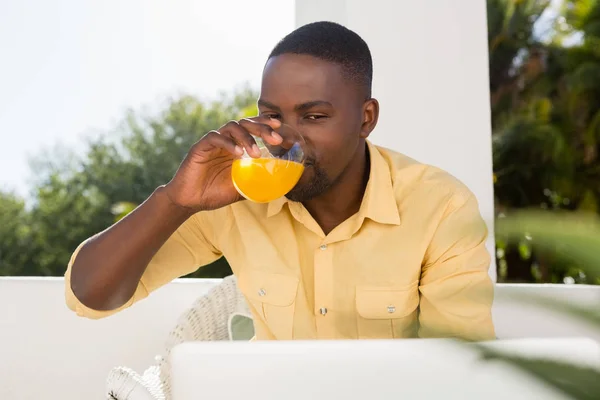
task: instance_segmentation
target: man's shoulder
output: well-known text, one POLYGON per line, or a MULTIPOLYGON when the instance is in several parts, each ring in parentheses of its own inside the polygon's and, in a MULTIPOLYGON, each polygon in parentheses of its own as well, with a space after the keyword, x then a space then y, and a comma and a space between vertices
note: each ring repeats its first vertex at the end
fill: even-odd
POLYGON ((234 220, 234 215, 232 209, 232 205, 228 205, 217 209, 206 211, 202 211, 195 214, 191 217, 191 222, 197 226, 205 230, 216 229, 226 229, 231 226, 234 220))
POLYGON ((463 202, 473 195, 472 191, 459 179, 444 169, 429 164, 423 163, 399 152, 380 146, 376 146, 382 156, 388 165, 390 170, 390 174, 395 193, 398 200, 411 196, 421 196, 427 200, 433 200, 438 199, 441 201, 445 200, 455 202, 463 202))

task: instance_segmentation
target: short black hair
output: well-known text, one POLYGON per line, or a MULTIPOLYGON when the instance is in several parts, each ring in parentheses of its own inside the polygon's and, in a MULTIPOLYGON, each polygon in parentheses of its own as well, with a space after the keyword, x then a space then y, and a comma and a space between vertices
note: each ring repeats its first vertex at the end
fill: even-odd
POLYGON ((367 43, 355 32, 337 23, 326 21, 321 21, 303 25, 286 36, 277 44, 269 55, 269 59, 284 54, 296 54, 309 55, 327 61, 339 64, 342 68, 345 77, 362 86, 367 90, 366 97, 371 97, 371 91, 373 71, 372 57, 367 43))

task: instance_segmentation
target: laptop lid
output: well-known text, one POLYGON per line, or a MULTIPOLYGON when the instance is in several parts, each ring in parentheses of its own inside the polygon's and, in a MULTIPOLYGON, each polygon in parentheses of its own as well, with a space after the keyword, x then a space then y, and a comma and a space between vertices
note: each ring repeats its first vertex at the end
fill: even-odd
MULTIPOLYGON (((481 360, 480 353, 473 346, 445 340, 427 339, 404 340, 342 341, 188 342, 174 348, 171 357, 172 400, 221 399, 299 400, 368 399, 510 399, 566 399, 531 377, 500 362, 481 360)), ((527 356, 538 356, 596 366, 600 365, 600 349, 595 341, 588 339, 563 339, 545 338, 500 340, 484 344, 494 349, 527 356)))

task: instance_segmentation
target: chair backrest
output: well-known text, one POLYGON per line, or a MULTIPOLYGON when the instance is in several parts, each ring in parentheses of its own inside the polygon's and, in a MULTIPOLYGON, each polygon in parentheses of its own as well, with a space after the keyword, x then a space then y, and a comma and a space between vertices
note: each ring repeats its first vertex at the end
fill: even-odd
POLYGON ((165 345, 165 351, 163 355, 158 357, 158 362, 163 390, 167 399, 170 399, 170 355, 173 348, 181 343, 193 341, 218 341, 229 340, 228 320, 233 313, 240 313, 248 315, 250 312, 245 299, 237 287, 237 278, 232 275, 223 279, 221 283, 199 298, 179 317, 177 325, 170 332, 165 345))

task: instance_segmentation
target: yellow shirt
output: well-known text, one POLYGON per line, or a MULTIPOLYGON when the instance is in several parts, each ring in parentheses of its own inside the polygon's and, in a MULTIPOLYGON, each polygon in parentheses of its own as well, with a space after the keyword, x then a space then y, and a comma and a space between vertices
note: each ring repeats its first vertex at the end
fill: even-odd
POLYGON ((421 164, 405 156, 368 143, 371 166, 369 180, 359 212, 325 235, 312 217, 302 205, 283 198, 268 204, 259 204, 243 201, 215 211, 197 213, 179 228, 159 251, 148 266, 132 299, 116 311, 94 311, 81 304, 70 289, 70 269, 78 250, 74 254, 65 275, 67 304, 80 315, 92 318, 108 316, 140 300, 156 289, 176 278, 192 272, 224 255, 238 278, 238 286, 247 299, 253 315, 258 339, 345 339, 368 338, 456 337, 474 340, 493 339, 495 335, 491 317, 493 285, 488 273, 490 257, 485 247, 487 228, 480 215, 476 199, 466 187, 450 175, 436 168, 421 164))

